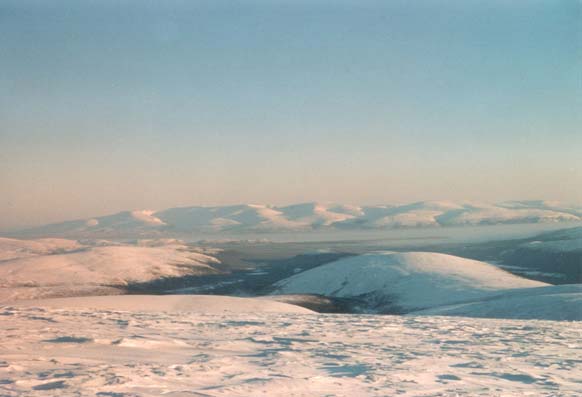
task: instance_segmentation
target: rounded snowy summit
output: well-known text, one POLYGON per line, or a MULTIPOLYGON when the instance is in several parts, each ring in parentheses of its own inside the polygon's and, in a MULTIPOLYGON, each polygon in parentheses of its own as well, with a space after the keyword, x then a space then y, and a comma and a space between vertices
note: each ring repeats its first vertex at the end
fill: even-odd
POLYGON ((329 296, 361 299, 371 310, 388 313, 408 312, 420 309, 462 302, 477 300, 504 290, 544 286, 548 284, 516 276, 487 263, 439 253, 419 252, 398 253, 392 252, 378 252, 346 258, 303 272, 281 281, 277 285, 277 293, 285 294, 298 293, 309 293, 329 296))

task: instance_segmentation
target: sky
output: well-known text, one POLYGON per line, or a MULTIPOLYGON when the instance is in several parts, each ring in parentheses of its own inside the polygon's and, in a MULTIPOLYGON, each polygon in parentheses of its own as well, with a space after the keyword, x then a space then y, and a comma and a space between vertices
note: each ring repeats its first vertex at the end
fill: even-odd
POLYGON ((515 199, 548 199, 582 204, 582 1, 304 1, 58 1, 0 0, 0 231, 139 208, 158 209, 177 206, 252 203, 284 204, 307 201, 329 201, 360 204, 386 204, 438 199, 494 202, 515 199))

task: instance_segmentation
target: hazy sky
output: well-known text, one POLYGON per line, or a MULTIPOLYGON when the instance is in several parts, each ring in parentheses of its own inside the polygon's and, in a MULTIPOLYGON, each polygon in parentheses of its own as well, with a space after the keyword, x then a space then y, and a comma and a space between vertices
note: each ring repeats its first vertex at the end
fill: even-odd
POLYGON ((318 200, 372 204, 438 199, 499 201, 509 199, 554 199, 582 203, 582 2, 576 1, 217 1, 0 1, 0 229, 110 213, 125 209, 254 202, 280 204, 318 200))

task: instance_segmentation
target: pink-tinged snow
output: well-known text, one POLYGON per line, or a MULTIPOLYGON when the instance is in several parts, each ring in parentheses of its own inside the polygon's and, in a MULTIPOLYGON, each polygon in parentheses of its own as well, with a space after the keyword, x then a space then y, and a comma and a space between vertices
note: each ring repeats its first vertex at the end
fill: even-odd
POLYGON ((55 238, 48 238, 32 240, 27 240, 7 238, 0 238, 0 262, 18 258, 22 258, 40 255, 45 255, 68 252, 80 249, 83 245, 74 240, 61 239, 55 238))
POLYGON ((354 218, 363 214, 362 209, 356 206, 343 205, 337 204, 311 203, 303 203, 280 208, 281 213, 288 219, 298 223, 304 227, 309 226, 314 226, 319 227, 324 226, 328 226, 334 223, 343 221, 354 218))
POLYGON ((0 313, 0 394, 7 397, 36 396, 233 396, 305 397, 432 396, 531 396, 542 397, 579 395, 581 383, 582 329, 579 323, 562 322, 470 319, 451 317, 417 317, 267 313, 201 313, 162 311, 158 312, 28 307, 3 307, 0 313))
MULTIPOLYGON (((378 252, 341 259, 298 274, 277 283, 277 294, 295 294, 308 293, 336 297, 366 297, 374 302, 385 302, 386 307, 407 311, 481 299, 506 290, 544 286, 548 284, 516 276, 487 263, 439 253, 415 252, 402 253, 388 252, 378 252)), ((381 306, 376 310, 383 311, 381 306)))
POLYGON ((196 231, 217 231, 229 229, 270 230, 280 230, 295 229, 303 227, 301 224, 285 218, 282 212, 270 206, 264 205, 245 204, 241 205, 218 207, 196 207, 176 208, 160 211, 157 215, 176 230, 185 232, 196 231))
POLYGON ((472 208, 448 219, 442 223, 445 225, 473 225, 483 223, 491 224, 528 222, 535 223, 574 221, 580 220, 581 216, 547 209, 525 208, 516 209, 497 206, 492 206, 480 205, 472 208))
POLYGON ((149 210, 139 210, 135 211, 131 212, 132 217, 138 221, 148 224, 158 226, 165 225, 165 223, 155 216, 155 211, 149 210))
POLYGON ((214 257, 187 249, 179 244, 170 244, 157 247, 131 246, 108 246, 86 247, 81 251, 60 254, 28 256, 0 262, 0 303, 18 299, 31 299, 45 297, 60 297, 70 295, 107 294, 118 293, 114 287, 124 287, 129 284, 146 282, 166 277, 178 277, 186 275, 198 275, 219 273, 212 265, 220 262, 214 257))
POLYGON ((301 230, 325 227, 353 227, 378 228, 470 225, 508 223, 537 223, 565 221, 582 221, 582 210, 571 206, 540 202, 518 202, 491 204, 470 202, 426 201, 403 205, 358 206, 333 203, 320 203, 316 202, 297 204, 282 207, 256 204, 220 207, 191 207, 170 209, 154 213, 157 217, 170 227, 185 231, 210 229, 215 230, 235 229, 240 230, 301 230))
POLYGON ((21 301, 12 304, 19 307, 26 306, 40 306, 45 308, 68 309, 80 308, 102 310, 153 312, 194 312, 217 313, 225 312, 244 313, 272 312, 281 313, 313 313, 312 311, 302 307, 266 299, 208 295, 126 295, 113 297, 109 296, 98 296, 76 297, 21 301))
POLYGON ((276 231, 301 231, 325 228, 330 229, 381 229, 400 228, 528 223, 545 223, 582 221, 582 207, 551 202, 535 201, 518 201, 493 204, 472 202, 424 201, 402 205, 381 205, 363 206, 315 202, 281 206, 262 204, 247 204, 212 207, 194 207, 172 208, 160 211, 141 210, 121 212, 117 214, 44 226, 28 231, 34 235, 117 235, 134 235, 139 236, 149 233, 157 235, 168 232, 198 232, 241 231, 255 232, 276 231))
POLYGON ((416 210, 414 211, 385 216, 374 221, 371 225, 378 227, 415 227, 440 226, 436 219, 437 216, 441 215, 441 212, 432 210, 416 210))

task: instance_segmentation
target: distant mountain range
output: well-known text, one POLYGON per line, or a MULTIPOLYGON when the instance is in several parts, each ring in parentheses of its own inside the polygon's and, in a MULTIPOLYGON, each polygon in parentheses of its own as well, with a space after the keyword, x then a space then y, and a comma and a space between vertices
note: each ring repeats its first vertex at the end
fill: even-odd
POLYGON ((322 229, 341 229, 345 230, 411 228, 506 224, 582 221, 582 205, 575 206, 545 201, 513 201, 491 204, 472 202, 425 201, 402 205, 388 205, 362 206, 331 203, 306 203, 284 206, 245 204, 241 205, 206 207, 200 206, 172 208, 159 211, 145 210, 126 211, 111 215, 52 224, 23 231, 24 234, 50 236, 79 235, 95 236, 112 234, 135 235, 170 233, 263 232, 298 231, 308 231, 322 229))

